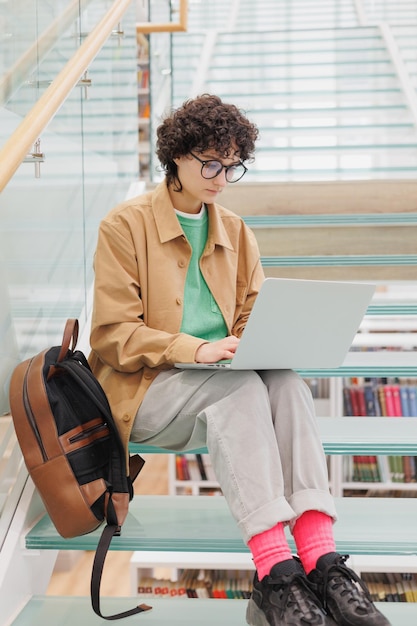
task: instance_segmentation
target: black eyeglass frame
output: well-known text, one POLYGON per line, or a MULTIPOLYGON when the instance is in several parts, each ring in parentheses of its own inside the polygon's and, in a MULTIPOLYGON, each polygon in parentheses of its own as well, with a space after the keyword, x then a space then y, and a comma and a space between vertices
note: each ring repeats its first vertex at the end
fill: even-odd
POLYGON ((226 181, 231 184, 239 181, 247 173, 248 169, 242 161, 226 166, 216 159, 211 159, 203 160, 196 155, 190 151, 189 154, 201 163, 201 176, 205 179, 209 180, 214 178, 220 174, 224 168, 225 172, 226 181), (209 163, 218 163, 220 167, 213 176, 208 177, 203 174, 203 168, 209 163), (228 180, 228 171, 237 166, 241 166, 243 168, 243 172, 241 176, 235 180, 228 180))

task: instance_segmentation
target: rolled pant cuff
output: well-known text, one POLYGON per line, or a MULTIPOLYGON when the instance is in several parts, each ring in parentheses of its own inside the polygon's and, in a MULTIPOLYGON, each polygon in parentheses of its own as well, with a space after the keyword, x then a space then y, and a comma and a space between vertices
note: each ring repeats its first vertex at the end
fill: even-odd
POLYGON ((290 521, 290 526, 291 532, 297 518, 301 516, 305 511, 311 510, 318 511, 328 515, 330 517, 335 521, 337 520, 337 513, 333 497, 328 491, 316 490, 309 489, 307 490, 299 491, 291 496, 289 500, 290 505, 295 512, 295 516, 290 521))
POLYGON ((280 497, 258 509, 238 522, 238 524, 244 540, 246 544, 252 537, 273 527, 279 522, 287 522, 295 517, 295 512, 291 507, 285 497, 280 497))

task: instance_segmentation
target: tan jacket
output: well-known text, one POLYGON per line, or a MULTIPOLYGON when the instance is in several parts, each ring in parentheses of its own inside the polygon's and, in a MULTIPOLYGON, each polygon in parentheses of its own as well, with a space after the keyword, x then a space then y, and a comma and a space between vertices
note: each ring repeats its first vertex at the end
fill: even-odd
MULTIPOLYGON (((111 211, 100 225, 95 261, 95 285, 91 337, 92 352, 89 359, 93 371, 101 383, 107 395, 124 443, 127 447, 135 415, 147 389, 160 370, 172 367, 175 362, 192 362, 203 340, 180 332, 182 318, 184 289, 191 250, 174 211, 165 182, 161 182, 153 191, 123 203, 111 211)), ((253 234, 239 217, 217 204, 208 205, 209 221, 208 241, 200 261, 201 271, 225 319, 229 333, 240 336, 264 277, 257 244, 253 234)))

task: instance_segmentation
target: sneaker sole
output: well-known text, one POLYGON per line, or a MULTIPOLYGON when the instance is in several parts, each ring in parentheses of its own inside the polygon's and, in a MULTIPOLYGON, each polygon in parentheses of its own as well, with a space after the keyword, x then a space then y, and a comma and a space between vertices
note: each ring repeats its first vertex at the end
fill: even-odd
POLYGON ((246 615, 246 620, 249 626, 270 626, 266 618, 264 613, 259 608, 255 602, 251 599, 250 599, 247 606, 246 615))

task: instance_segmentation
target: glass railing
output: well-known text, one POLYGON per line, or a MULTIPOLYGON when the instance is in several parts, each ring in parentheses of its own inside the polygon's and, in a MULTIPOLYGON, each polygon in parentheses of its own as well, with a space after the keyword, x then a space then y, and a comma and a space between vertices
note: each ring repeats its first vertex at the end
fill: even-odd
MULTIPOLYGON (((138 179, 136 48, 136 7, 133 1, 128 3, 123 19, 90 65, 79 86, 75 87, 41 135, 39 151, 43 156, 38 163, 22 163, 0 197, 0 413, 8 411, 7 388, 11 371, 18 362, 61 340, 66 318, 78 317, 82 326, 90 304, 89 295, 93 277, 93 257, 99 221, 117 203, 126 197, 130 184, 138 179)), ((13 83, 3 79, 3 104, 0 110, 0 145, 5 142, 56 77, 115 3, 107 0, 50 3, 41 0, 25 3, 25 13, 11 3, 0 3, 0 23, 3 27, 0 66, 5 77, 12 64, 22 71, 13 83), (29 49, 35 56, 28 61, 25 56, 29 49)))
MULTIPOLYGON (((151 113, 149 134, 150 138, 149 169, 151 178, 157 178, 161 175, 158 169, 159 162, 155 155, 154 147, 156 138, 156 129, 164 115, 170 110, 172 103, 172 65, 171 34, 167 32, 159 32, 150 37, 150 47, 149 52, 151 85, 150 94, 150 107, 151 113)), ((163 24, 177 21, 177 15, 173 14, 171 0, 154 0, 150 3, 149 16, 152 24, 163 24)))
POLYGON ((0 416, 0 550, 1 550, 16 508, 21 497, 21 494, 27 479, 27 472, 16 436, 11 417, 7 416, 0 416))

